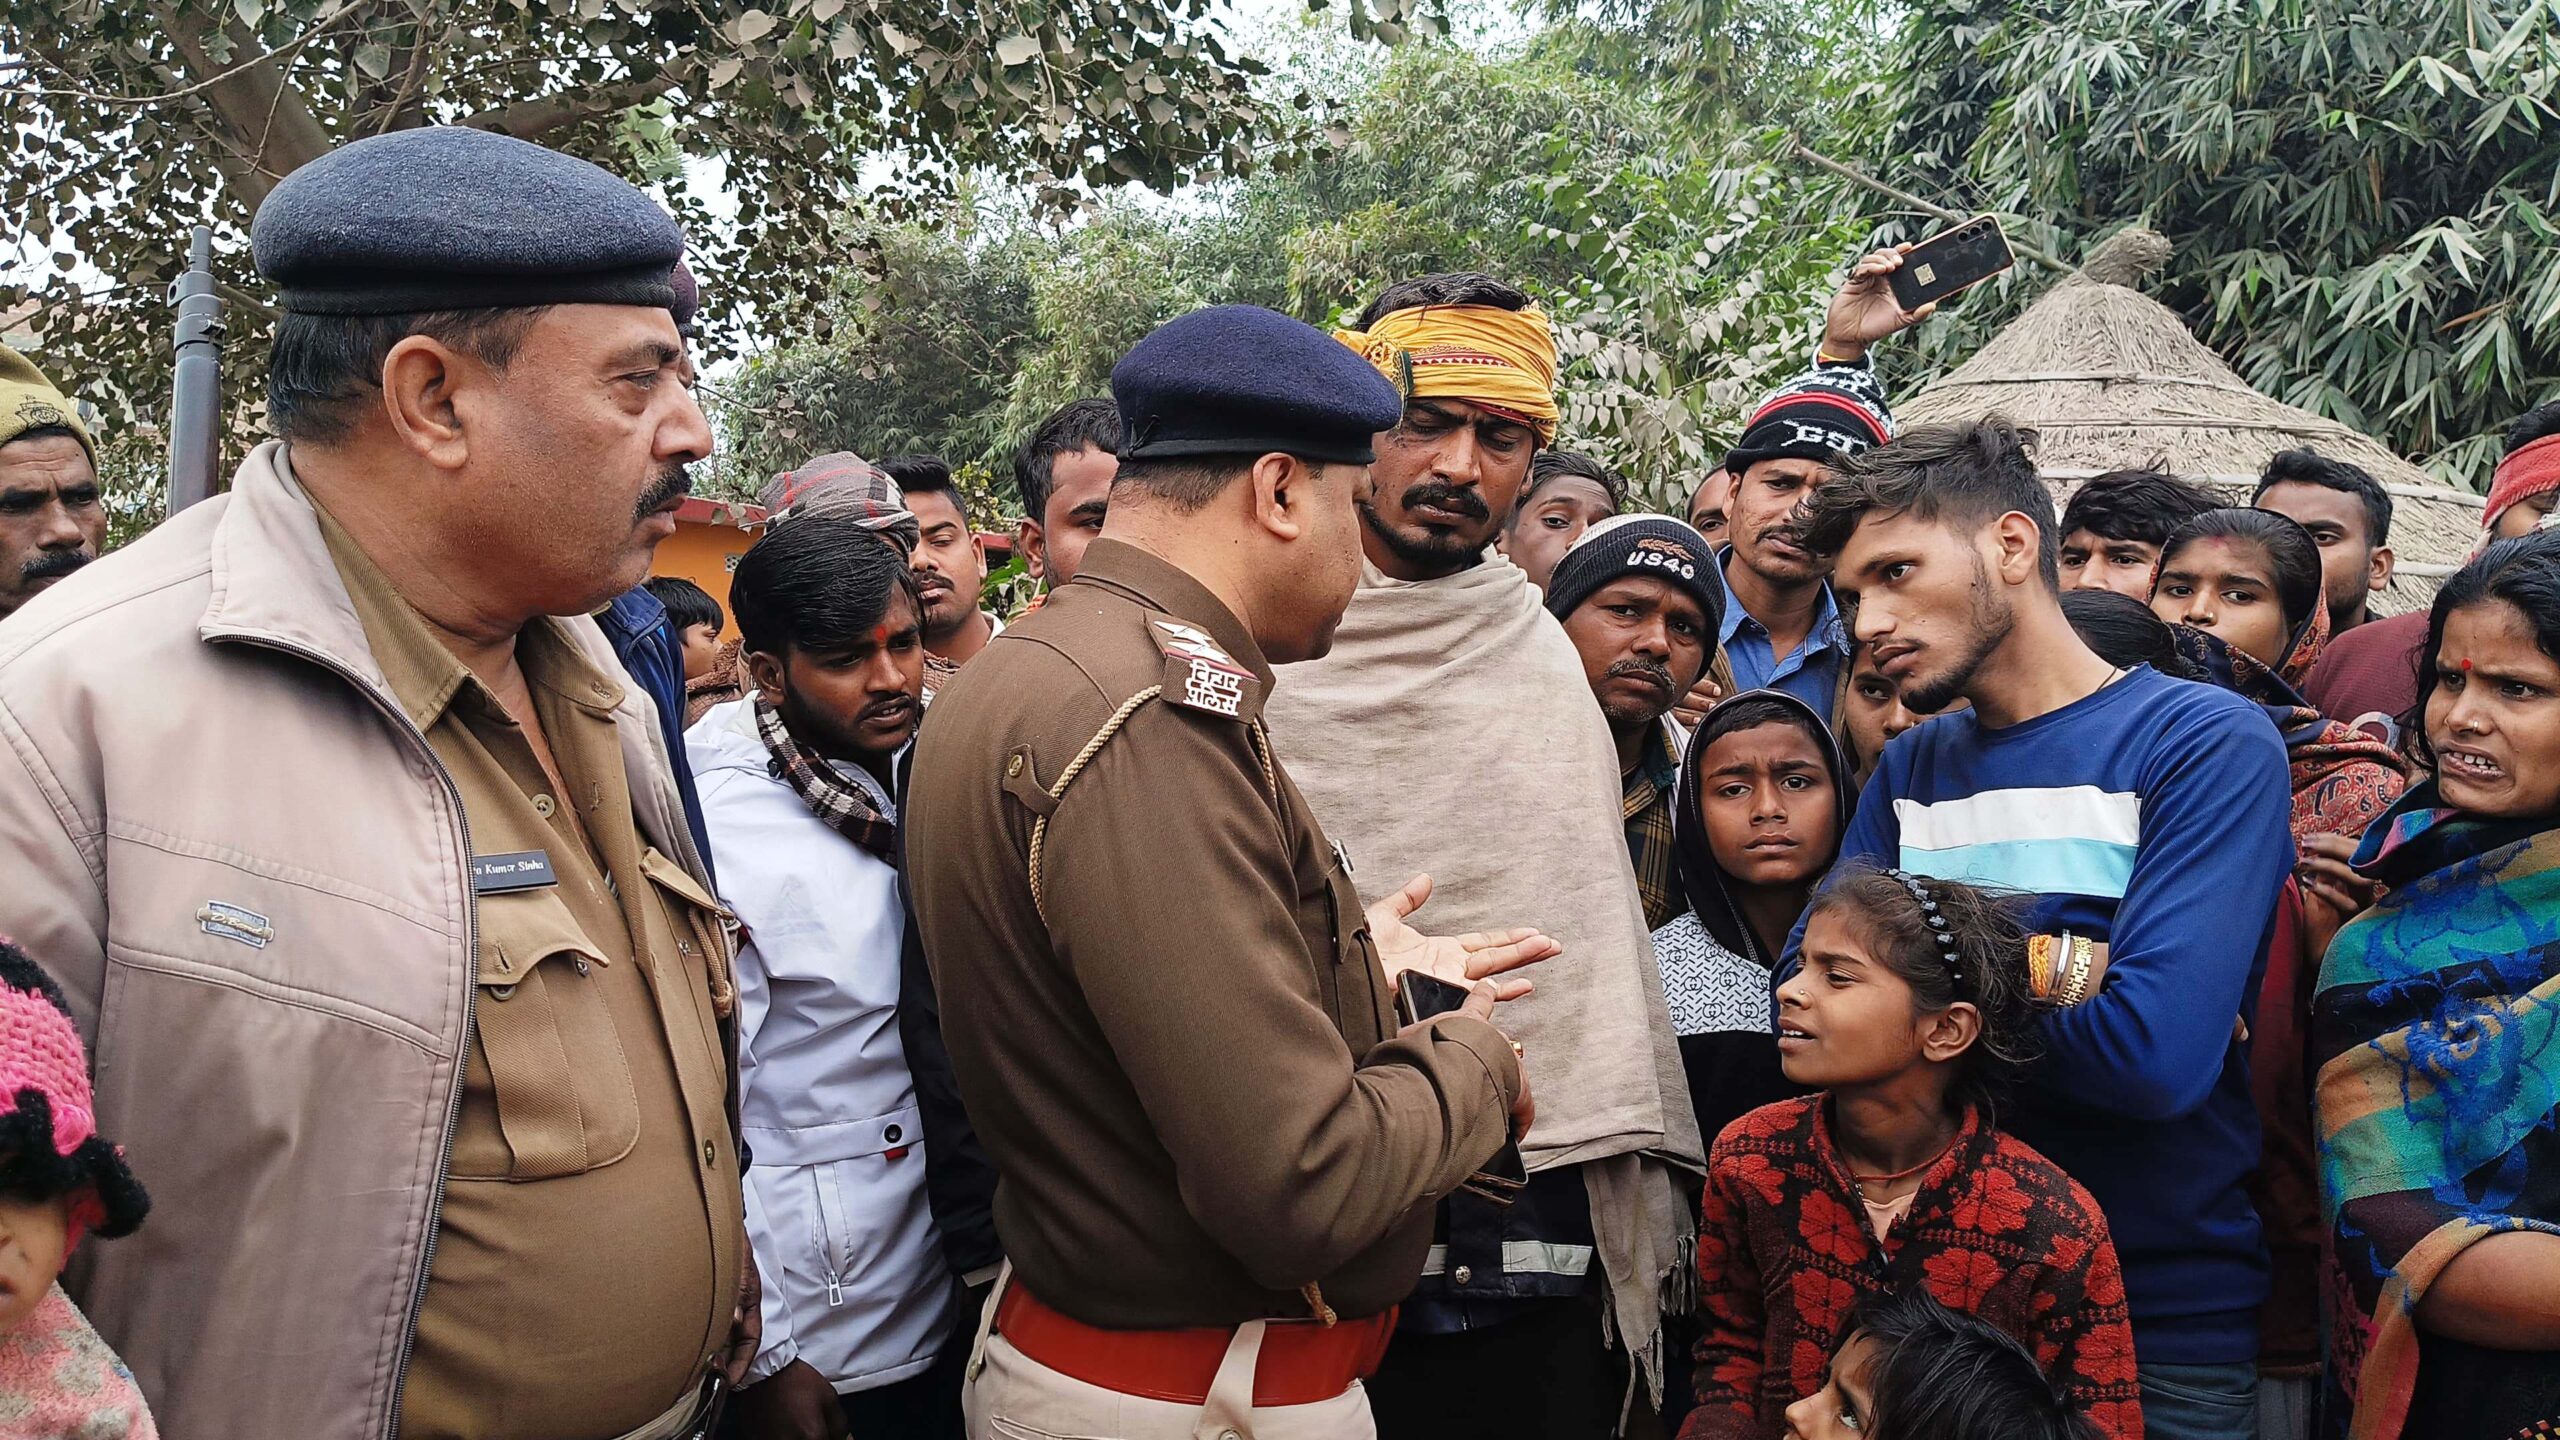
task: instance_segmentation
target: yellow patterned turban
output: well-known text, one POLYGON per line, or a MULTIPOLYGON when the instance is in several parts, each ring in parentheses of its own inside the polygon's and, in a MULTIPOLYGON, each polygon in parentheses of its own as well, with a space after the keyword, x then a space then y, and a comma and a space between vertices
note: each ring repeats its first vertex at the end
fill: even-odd
POLYGON ((1333 334, 1398 386, 1404 397, 1462 399, 1533 427, 1542 446, 1552 444, 1561 414, 1554 395, 1559 361, 1547 316, 1533 306, 1515 311, 1486 305, 1431 305, 1398 310, 1381 317, 1370 331, 1338 330, 1333 334))

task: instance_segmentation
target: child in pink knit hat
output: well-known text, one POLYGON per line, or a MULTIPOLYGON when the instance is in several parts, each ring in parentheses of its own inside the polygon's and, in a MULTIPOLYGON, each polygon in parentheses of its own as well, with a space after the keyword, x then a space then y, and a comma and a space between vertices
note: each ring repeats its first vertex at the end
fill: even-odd
POLYGON ((0 936, 0 1440, 155 1440, 157 1433, 134 1379, 56 1283, 66 1260, 85 1232, 112 1238, 130 1233, 146 1215, 150 1201, 116 1149, 97 1135, 86 1055, 60 989, 21 950, 0 936))

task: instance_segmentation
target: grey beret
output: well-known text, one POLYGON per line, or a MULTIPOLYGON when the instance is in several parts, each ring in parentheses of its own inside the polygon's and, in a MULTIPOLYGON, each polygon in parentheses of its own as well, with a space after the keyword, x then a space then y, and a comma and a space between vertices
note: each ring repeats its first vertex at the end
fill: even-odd
POLYGON ((644 192, 593 164, 528 142, 468 127, 426 127, 355 140, 293 172, 266 197, 251 223, 252 248, 259 271, 278 285, 285 310, 304 314, 357 315, 582 303, 675 307, 671 274, 684 246, 676 222, 644 192))

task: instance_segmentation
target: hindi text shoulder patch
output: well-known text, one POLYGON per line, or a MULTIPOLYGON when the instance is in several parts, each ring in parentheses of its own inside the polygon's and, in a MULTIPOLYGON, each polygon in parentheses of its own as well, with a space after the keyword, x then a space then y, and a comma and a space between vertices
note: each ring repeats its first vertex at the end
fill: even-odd
POLYGON ((1249 718, 1257 712, 1261 695, 1260 681, 1250 669, 1226 653, 1209 635, 1197 628, 1171 618, 1149 619, 1150 634, 1166 658, 1161 697, 1169 703, 1232 719, 1249 718))

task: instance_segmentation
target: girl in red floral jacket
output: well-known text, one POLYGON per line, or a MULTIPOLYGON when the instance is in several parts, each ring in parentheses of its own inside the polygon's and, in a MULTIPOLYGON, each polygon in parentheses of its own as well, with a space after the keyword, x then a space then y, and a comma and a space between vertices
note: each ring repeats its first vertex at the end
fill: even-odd
POLYGON ((1828 1356, 1860 1298, 1914 1286, 2019 1338, 2103 1437, 2136 1440, 2143 1434, 2130 1323, 2118 1259, 2097 1203, 2050 1160, 1994 1127, 1992 1098, 2032 1053, 2036 1033, 2026 940, 2010 903, 1979 887, 1860 866, 1841 871, 1808 912, 1798 972, 1778 988, 1780 1044, 1786 1077, 1825 1093, 1759 1108, 1727 1127, 1712 1149, 1697 1247, 1704 1335, 1697 1348, 1697 1400, 1680 1440, 1778 1440, 1789 1404, 1822 1388, 1828 1356))

